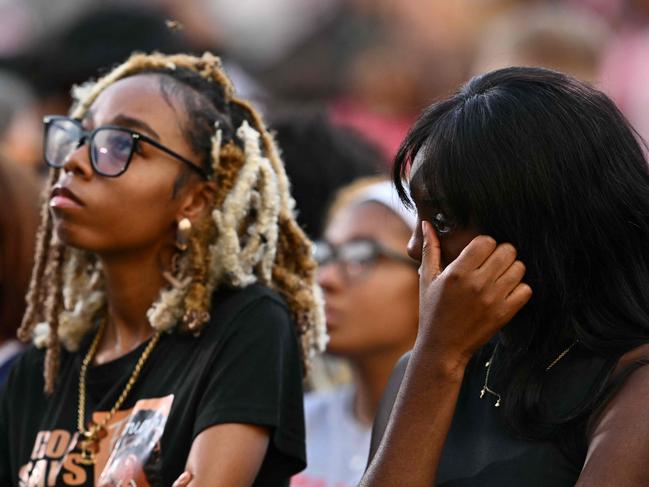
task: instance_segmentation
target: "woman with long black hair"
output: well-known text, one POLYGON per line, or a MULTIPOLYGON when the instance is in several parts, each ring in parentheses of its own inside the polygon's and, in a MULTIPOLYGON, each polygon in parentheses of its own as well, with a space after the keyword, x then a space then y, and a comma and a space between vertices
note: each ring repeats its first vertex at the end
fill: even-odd
POLYGON ((649 486, 649 408, 645 407, 649 391, 649 339, 649 171, 639 138, 612 102, 604 94, 560 73, 536 68, 506 68, 474 78, 450 98, 428 108, 413 127, 397 155, 393 178, 404 200, 415 204, 420 222, 409 243, 409 254, 420 261, 420 324, 415 348, 397 366, 375 423, 371 461, 361 485, 456 486, 649 486))

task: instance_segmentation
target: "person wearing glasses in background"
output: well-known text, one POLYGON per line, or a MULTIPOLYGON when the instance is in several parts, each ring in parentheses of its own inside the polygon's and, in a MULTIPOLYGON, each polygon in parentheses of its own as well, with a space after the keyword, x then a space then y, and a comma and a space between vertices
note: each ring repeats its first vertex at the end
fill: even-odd
POLYGON ((326 351, 349 362, 352 373, 352 383, 327 390, 311 392, 305 398, 308 466, 306 470, 291 480, 292 487, 356 487, 365 468, 370 445, 371 425, 381 396, 394 366, 399 358, 412 347, 417 333, 418 313, 417 289, 418 285, 417 264, 405 254, 406 243, 415 223, 415 215, 403 206, 391 182, 367 177, 339 191, 330 209, 324 233, 326 240, 316 242, 315 256, 320 265, 318 281, 324 291, 327 326, 330 339, 326 351))
POLYGON ((45 119, 44 158, 51 169, 26 310, 18 337, 34 343, 18 360, 0 397, 0 485, 151 486, 282 486, 305 465, 302 383, 309 356, 323 347, 326 334, 311 245, 295 222, 286 176, 276 148, 256 111, 245 101, 238 99, 217 58, 207 53, 201 57, 135 54, 101 79, 78 90, 71 117, 49 117, 45 119))

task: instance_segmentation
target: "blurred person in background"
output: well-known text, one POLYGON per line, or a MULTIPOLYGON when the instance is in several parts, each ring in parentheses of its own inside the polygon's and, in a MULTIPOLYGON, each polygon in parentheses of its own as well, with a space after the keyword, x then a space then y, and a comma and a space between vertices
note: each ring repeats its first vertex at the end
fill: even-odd
POLYGON ((7 159, 14 162, 32 161, 40 158, 39 145, 32 142, 42 136, 42 124, 34 108, 35 96, 28 82, 11 71, 3 68, 0 72, 0 152, 7 159))
MULTIPOLYGON (((56 27, 47 30, 18 52, 0 56, 0 66, 17 73, 30 84, 35 95, 34 102, 25 106, 19 120, 21 124, 10 131, 17 146, 21 149, 15 160, 41 170, 41 120, 45 114, 64 114, 71 103, 71 89, 74 84, 101 76, 133 52, 160 52, 164 53, 185 52, 196 53, 205 51, 219 52, 218 36, 208 37, 204 21, 210 16, 201 15, 205 6, 201 1, 176 2, 165 0, 149 1, 122 1, 101 3, 80 1, 68 22, 56 22, 56 27)), ((226 62, 228 70, 242 97, 262 104, 265 96, 258 84, 233 62, 226 62)))
POLYGON ((361 134, 352 129, 335 125, 324 111, 313 109, 285 110, 279 114, 270 116, 269 125, 277 141, 296 202, 297 221, 311 239, 321 238, 324 227, 326 212, 336 192, 342 187, 363 176, 375 175, 385 170, 386 162, 381 151, 361 134))
POLYGON ((71 92, 73 85, 88 79, 94 79, 108 71, 134 51, 148 52, 155 51, 166 53, 192 51, 191 47, 181 30, 171 31, 165 23, 166 17, 164 11, 142 4, 133 5, 107 4, 88 6, 70 22, 61 24, 46 33, 18 52, 0 57, 0 66, 16 73, 29 83, 34 95, 32 103, 25 104, 15 124, 8 128, 7 153, 13 156, 16 161, 43 172, 42 155, 42 118, 47 114, 65 114, 72 101, 71 92))
POLYGON ((0 158, 0 193, 2 200, 0 207, 0 385, 4 384, 14 360, 22 348, 16 337, 16 333, 25 309, 25 299, 32 267, 36 232, 39 219, 39 201, 40 185, 35 175, 28 169, 0 158))
POLYGON ((618 31, 617 35, 605 51, 600 75, 602 88, 609 94, 625 113, 638 131, 645 139, 649 140, 649 3, 645 0, 630 0, 622 3, 617 16, 614 20, 618 31))
POLYGON ((509 66, 535 66, 544 67, 564 72, 584 81, 594 84, 599 82, 601 57, 612 33, 602 18, 582 8, 570 7, 559 4, 539 4, 515 8, 496 17, 487 24, 482 34, 473 68, 473 74, 481 73, 509 66))
POLYGON ((347 361, 352 371, 352 382, 329 390, 316 390, 306 395, 305 402, 308 468, 292 480, 292 487, 352 487, 357 485, 366 465, 369 448, 372 421, 390 374, 398 359, 413 346, 417 331, 418 312, 416 264, 405 253, 406 244, 415 224, 415 215, 404 208, 390 181, 373 178, 358 181, 340 191, 330 209, 323 240, 316 242, 315 256, 320 264, 318 281, 324 291, 327 326, 330 338, 326 352, 347 361))

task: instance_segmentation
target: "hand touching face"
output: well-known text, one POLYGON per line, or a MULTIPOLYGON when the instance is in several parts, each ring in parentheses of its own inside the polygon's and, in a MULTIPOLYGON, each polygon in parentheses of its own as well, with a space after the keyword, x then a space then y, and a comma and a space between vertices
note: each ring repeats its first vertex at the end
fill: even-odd
POLYGON ((522 281, 525 273, 525 266, 517 257, 516 249, 509 243, 499 244, 490 236, 480 235, 475 229, 455 227, 448 232, 437 232, 426 216, 440 210, 429 207, 421 176, 415 173, 411 181, 411 190, 417 209, 419 223, 408 244, 408 252, 410 256, 420 262, 420 274, 419 293, 420 298, 419 325, 419 336, 437 350, 448 355, 449 359, 460 363, 465 362, 519 311, 531 297, 532 289, 522 281))

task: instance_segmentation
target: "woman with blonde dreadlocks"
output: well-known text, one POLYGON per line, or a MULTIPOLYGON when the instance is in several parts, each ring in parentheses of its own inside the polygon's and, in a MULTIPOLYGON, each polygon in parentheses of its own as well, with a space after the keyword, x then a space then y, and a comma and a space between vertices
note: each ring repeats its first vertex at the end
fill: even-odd
POLYGON ((291 475, 305 466, 301 379, 309 356, 324 345, 323 319, 309 242, 295 223, 286 177, 274 144, 257 113, 245 102, 236 98, 217 58, 136 54, 98 81, 77 89, 71 117, 50 117, 45 120, 44 159, 51 168, 25 316, 18 337, 34 344, 18 361, 0 398, 0 485, 169 486, 185 471, 191 474, 190 486, 286 486, 291 475))

